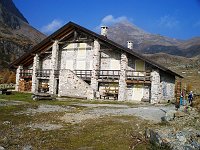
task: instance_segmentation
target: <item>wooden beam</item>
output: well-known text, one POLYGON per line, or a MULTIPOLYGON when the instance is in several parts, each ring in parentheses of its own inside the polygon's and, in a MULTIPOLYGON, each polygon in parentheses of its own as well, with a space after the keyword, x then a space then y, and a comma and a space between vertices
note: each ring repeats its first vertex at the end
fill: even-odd
POLYGON ((72 34, 74 31, 75 30, 70 31, 69 33, 65 32, 66 36, 65 34, 62 38, 59 39, 59 43, 60 42, 65 38, 72 34), (66 33, 67 33, 67 34, 66 35, 66 33))
POLYGON ((144 83, 148 84, 151 84, 151 81, 147 81, 137 80, 126 80, 126 83, 132 83, 137 84, 135 83, 141 84, 139 83, 144 84, 142 83, 146 84, 144 83))
POLYGON ((90 40, 86 39, 88 40, 83 40, 69 41, 63 41, 59 43, 64 44, 77 43, 82 43, 93 42, 93 40, 90 40))

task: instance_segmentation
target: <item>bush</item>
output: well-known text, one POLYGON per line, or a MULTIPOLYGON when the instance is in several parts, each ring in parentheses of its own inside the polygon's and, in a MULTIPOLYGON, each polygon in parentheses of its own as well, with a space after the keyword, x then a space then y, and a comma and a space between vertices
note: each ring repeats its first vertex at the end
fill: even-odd
POLYGON ((0 84, 7 84, 5 83, 10 84, 11 83, 15 83, 15 77, 16 79, 15 73, 7 69, 3 70, 0 72, 0 84))

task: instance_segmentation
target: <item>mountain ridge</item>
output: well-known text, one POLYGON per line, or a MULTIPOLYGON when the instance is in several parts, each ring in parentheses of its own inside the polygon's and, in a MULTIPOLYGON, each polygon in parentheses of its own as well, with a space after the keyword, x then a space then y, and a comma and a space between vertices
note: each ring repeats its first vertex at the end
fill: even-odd
POLYGON ((8 68, 9 63, 10 63, 15 59, 19 58, 22 55, 28 51, 35 45, 45 38, 46 36, 42 33, 36 29, 29 25, 27 20, 16 7, 13 2, 12 0, 0 0, 0 69, 7 68, 8 68))
POLYGON ((138 52, 141 53, 150 54, 161 53, 165 53, 173 55, 188 57, 195 57, 196 55, 200 55, 200 37, 195 37, 191 39, 187 40, 181 40, 164 36, 163 36, 156 34, 152 34, 144 31, 133 24, 127 21, 123 22, 119 22, 109 27, 108 34, 108 38, 124 46, 126 46, 127 41, 131 40, 132 42, 133 40, 133 49, 138 52))
POLYGON ((7 9, 7 11, 13 14, 21 19, 25 22, 29 24, 29 22, 28 21, 18 9, 12 1, 13 0, 0 0, 0 4, 6 9, 7 9))

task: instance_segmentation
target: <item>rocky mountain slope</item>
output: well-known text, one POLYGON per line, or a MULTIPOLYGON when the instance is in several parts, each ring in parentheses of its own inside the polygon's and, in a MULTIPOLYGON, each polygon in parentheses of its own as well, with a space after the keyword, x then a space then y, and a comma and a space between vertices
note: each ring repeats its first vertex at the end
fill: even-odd
POLYGON ((129 40, 132 40, 134 44, 133 48, 136 51, 149 54, 160 53, 166 53, 168 54, 181 56, 188 57, 193 57, 199 55, 200 55, 200 38, 194 38, 186 41, 174 39, 159 35, 153 34, 146 32, 132 24, 130 22, 124 21, 125 22, 120 22, 113 25, 109 28, 108 34, 108 38, 109 38, 125 46, 126 46, 126 42, 129 40))
POLYGON ((31 26, 29 25, 27 20, 20 12, 16 7, 12 0, 0 0, 0 69, 2 69, 9 66, 8 65, 8 64, 26 52, 32 47, 46 37, 46 36, 31 26))

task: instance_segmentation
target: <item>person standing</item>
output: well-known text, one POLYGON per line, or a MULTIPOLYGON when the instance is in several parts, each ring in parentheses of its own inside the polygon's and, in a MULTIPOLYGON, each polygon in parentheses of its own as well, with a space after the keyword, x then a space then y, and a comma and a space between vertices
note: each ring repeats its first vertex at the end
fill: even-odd
POLYGON ((181 91, 180 100, 180 106, 183 105, 183 91, 181 91))
POLYGON ((193 98, 193 92, 191 90, 188 96, 188 100, 191 105, 193 98))

